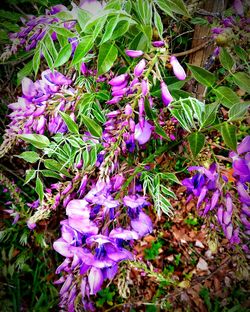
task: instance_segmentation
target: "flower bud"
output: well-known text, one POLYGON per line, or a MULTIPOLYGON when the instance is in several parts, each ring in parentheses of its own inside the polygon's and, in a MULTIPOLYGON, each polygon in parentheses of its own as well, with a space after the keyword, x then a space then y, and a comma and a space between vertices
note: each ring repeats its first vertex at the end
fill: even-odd
POLYGON ((176 57, 175 56, 171 56, 170 59, 170 64, 172 65, 175 76, 180 80, 185 80, 186 76, 186 74, 183 68, 180 64, 176 57))
POLYGON ((162 102, 163 100, 164 105, 168 106, 173 100, 173 98, 169 91, 167 86, 163 80, 161 83, 161 84, 162 102))
POLYGON ((135 66, 134 70, 134 74, 136 77, 140 77, 144 70, 146 66, 146 62, 145 59, 143 59, 135 66))
POLYGON ((155 47, 161 47, 165 46, 165 42, 163 41, 156 41, 152 42, 152 45, 155 47))
POLYGON ((141 56, 145 53, 143 51, 139 50, 126 50, 126 51, 125 53, 129 56, 133 58, 136 58, 141 56))
POLYGON ((148 94, 149 90, 148 81, 147 79, 143 79, 141 83, 141 88, 143 96, 146 96, 148 94))
POLYGON ((110 80, 109 83, 112 86, 116 86, 120 85, 125 82, 128 78, 128 74, 124 74, 120 75, 110 80))

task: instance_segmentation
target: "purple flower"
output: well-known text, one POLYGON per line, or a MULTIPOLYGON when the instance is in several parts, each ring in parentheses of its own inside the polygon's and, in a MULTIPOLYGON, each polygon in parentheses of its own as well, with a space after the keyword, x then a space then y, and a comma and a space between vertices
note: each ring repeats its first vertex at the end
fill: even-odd
POLYGON ((235 11, 238 15, 243 16, 244 14, 244 8, 241 0, 234 0, 233 6, 235 11))
POLYGON ((161 88, 162 100, 164 104, 164 105, 168 106, 173 100, 173 98, 169 91, 167 86, 164 81, 161 81, 161 88))
POLYGON ((90 293, 91 295, 95 295, 101 289, 103 282, 103 275, 101 269, 94 267, 92 267, 89 273, 88 277, 88 281, 90 288, 90 293))
POLYGON ((109 83, 112 86, 119 86, 125 82, 127 79, 128 81, 128 74, 124 74, 120 75, 110 80, 109 83))
POLYGON ((186 74, 183 68, 180 64, 176 57, 175 56, 171 56, 170 59, 170 64, 172 65, 175 76, 180 80, 185 80, 186 76, 186 74))
POLYGON ((250 136, 246 136, 238 146, 237 149, 237 153, 240 155, 247 152, 250 152, 250 136))
POLYGON ((131 57, 134 58, 136 58, 141 56, 145 53, 143 51, 139 50, 126 50, 126 54, 131 57))
POLYGON ((67 78, 62 74, 54 70, 52 73, 50 69, 43 71, 41 77, 42 75, 42 80, 46 83, 53 86, 54 85, 61 86, 65 85, 69 85, 73 82, 71 80, 67 78))
POLYGON ((161 47, 165 46, 165 42, 163 41, 156 41, 152 42, 152 45, 155 47, 161 47))
POLYGON ((152 127, 150 123, 146 121, 145 122, 143 128, 141 128, 140 123, 136 124, 135 129, 135 134, 134 136, 136 141, 141 145, 147 143, 150 139, 152 131, 152 127))
POLYGON ((152 232, 153 229, 152 222, 149 216, 143 212, 140 212, 137 218, 131 220, 131 227, 138 233, 140 237, 142 237, 147 234, 151 232, 152 232))
POLYGON ((143 59, 135 66, 134 70, 134 74, 136 77, 140 77, 142 74, 146 66, 146 62, 145 59, 143 59))

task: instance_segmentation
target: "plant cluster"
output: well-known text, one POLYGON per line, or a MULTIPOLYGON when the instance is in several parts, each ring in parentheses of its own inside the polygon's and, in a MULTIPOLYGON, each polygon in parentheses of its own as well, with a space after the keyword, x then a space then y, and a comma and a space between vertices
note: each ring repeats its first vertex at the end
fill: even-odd
MULTIPOLYGON (((148 1, 112 0, 108 1, 82 0, 78 6, 73 2, 69 8, 63 5, 54 6, 38 17, 31 15, 20 18, 23 24, 18 31, 9 34, 9 41, 1 57, 4 63, 24 49, 29 61, 17 74, 17 83, 21 83, 22 91, 16 102, 7 105, 11 111, 0 149, 0 157, 5 157, 14 153, 26 171, 24 184, 34 187, 37 197, 27 200, 15 193, 12 183, 1 173, 0 180, 5 192, 9 192, 11 196, 6 213, 14 217, 13 226, 28 227, 32 236, 44 223, 48 226, 58 213, 56 229, 60 229, 60 237, 53 240, 53 247, 64 259, 55 272, 61 276, 53 283, 61 285, 59 307, 73 312, 82 307, 87 311, 95 311, 94 297, 98 292, 102 298, 97 302, 111 302, 114 295, 106 294, 104 287, 118 275, 120 263, 133 261, 137 258, 132 246, 154 230, 155 217, 158 221, 163 213, 170 217, 174 212, 172 205, 177 199, 175 192, 176 185, 185 185, 187 201, 197 200, 198 214, 206 218, 209 230, 223 231, 232 248, 238 247, 249 258, 250 210, 250 197, 248 193, 250 178, 250 137, 247 123, 249 103, 250 83, 248 58, 243 48, 220 44, 220 37, 230 32, 245 39, 248 29, 248 20, 245 16, 247 5, 238 0, 223 19, 211 22, 212 38, 220 48, 216 51, 218 67, 224 71, 215 73, 191 64, 183 65, 168 36, 162 18, 188 20, 190 16, 187 5, 181 0, 171 1, 156 0, 148 1), (204 102, 182 89, 188 80, 187 70, 197 82, 207 87, 204 102), (172 160, 163 165, 157 160, 167 154, 172 160), (185 160, 178 169, 179 152, 185 160), (188 172, 197 171, 190 179, 188 172)), ((159 240, 146 252, 145 259, 152 260, 158 255, 163 242, 159 240)), ((2 238, 7 239, 5 233, 9 228, 2 230, 2 238)))

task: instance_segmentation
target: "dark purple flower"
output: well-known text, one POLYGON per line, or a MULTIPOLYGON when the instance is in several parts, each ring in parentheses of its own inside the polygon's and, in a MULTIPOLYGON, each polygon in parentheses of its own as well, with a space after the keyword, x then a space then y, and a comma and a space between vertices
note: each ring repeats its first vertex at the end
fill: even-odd
POLYGON ((152 45, 155 47, 161 47, 165 46, 165 42, 163 41, 156 41, 152 42, 152 45))

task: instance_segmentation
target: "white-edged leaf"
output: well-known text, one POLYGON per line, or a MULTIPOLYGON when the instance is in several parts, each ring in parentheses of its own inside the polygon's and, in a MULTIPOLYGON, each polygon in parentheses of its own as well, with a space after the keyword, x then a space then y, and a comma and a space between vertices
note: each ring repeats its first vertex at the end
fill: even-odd
POLYGON ((101 126, 98 125, 95 121, 90 118, 86 116, 81 116, 84 123, 90 133, 95 137, 101 137, 102 133, 102 129, 101 126))

